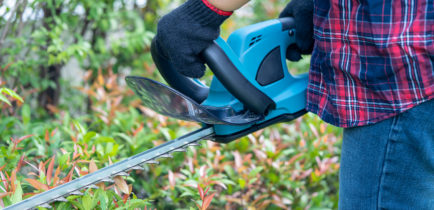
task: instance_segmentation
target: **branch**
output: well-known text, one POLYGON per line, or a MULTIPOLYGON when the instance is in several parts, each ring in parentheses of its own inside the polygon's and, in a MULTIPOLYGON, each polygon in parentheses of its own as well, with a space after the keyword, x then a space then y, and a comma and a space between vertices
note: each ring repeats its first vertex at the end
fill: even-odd
MULTIPOLYGON (((88 27, 91 21, 88 19, 89 13, 89 9, 86 8, 84 18, 84 24, 80 32, 81 37, 85 38, 84 37, 84 36, 86 32, 88 29, 88 27)), ((77 39, 79 38, 75 37, 74 42, 75 44, 78 40, 77 39)))
POLYGON ((11 15, 10 17, 6 23, 6 24, 4 28, 3 32, 0 38, 0 50, 1 48, 3 43, 8 33, 10 24, 11 24, 14 18, 14 15, 13 15, 16 11, 21 3, 21 1, 18 3, 16 3, 12 11, 11 10, 11 15))
MULTIPOLYGON (((33 22, 31 26, 30 33, 33 33, 36 28, 37 24, 38 24, 37 15, 39 11, 40 11, 42 6, 39 3, 37 7, 36 6, 32 14, 33 18, 29 20, 32 20, 33 22)), ((31 49, 31 47, 28 47, 23 55, 25 56, 23 56, 25 59, 28 55, 31 49)), ((31 42, 32 44, 33 39, 30 35, 27 42, 27 46, 30 46, 31 42)))
POLYGON ((20 8, 19 12, 18 16, 19 14, 19 20, 18 29, 16 35, 16 37, 22 36, 21 35, 24 25, 23 18, 23 14, 26 8, 28 1, 26 0, 24 0, 23 6, 20 8))

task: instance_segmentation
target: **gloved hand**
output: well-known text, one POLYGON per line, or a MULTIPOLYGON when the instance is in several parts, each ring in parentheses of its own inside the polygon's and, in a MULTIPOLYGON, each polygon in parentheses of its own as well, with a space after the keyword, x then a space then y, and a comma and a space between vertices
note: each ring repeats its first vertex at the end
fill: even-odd
POLYGON ((297 61, 301 59, 301 54, 311 54, 313 49, 314 44, 313 33, 313 0, 292 0, 281 13, 279 17, 294 17, 296 24, 296 45, 292 45, 288 47, 286 56, 288 60, 297 61))
POLYGON ((212 7, 206 0, 188 0, 188 1, 162 18, 158 24, 156 39, 156 44, 166 57, 178 68, 177 70, 182 74, 189 77, 198 78, 203 76, 205 71, 204 62, 200 59, 198 55, 218 38, 220 31, 220 25, 230 16, 231 12, 224 12, 212 7))

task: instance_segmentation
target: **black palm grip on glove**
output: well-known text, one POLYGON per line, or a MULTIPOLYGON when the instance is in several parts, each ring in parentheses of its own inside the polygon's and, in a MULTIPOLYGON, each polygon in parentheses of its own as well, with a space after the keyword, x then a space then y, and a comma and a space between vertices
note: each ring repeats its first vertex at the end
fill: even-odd
POLYGON ((279 17, 294 17, 296 24, 296 44, 289 47, 287 51, 287 59, 293 61, 297 61, 301 59, 301 54, 311 54, 313 49, 314 44, 313 33, 313 0, 292 0, 281 13, 279 17))
POLYGON ((159 21, 156 38, 156 42, 158 46, 162 51, 164 55, 168 57, 180 73, 188 77, 199 78, 203 76, 205 71, 204 62, 199 58, 199 54, 205 49, 212 44, 215 39, 217 39, 220 33, 220 26, 229 16, 220 15, 209 8, 200 0, 190 0, 185 3, 165 16, 159 21))

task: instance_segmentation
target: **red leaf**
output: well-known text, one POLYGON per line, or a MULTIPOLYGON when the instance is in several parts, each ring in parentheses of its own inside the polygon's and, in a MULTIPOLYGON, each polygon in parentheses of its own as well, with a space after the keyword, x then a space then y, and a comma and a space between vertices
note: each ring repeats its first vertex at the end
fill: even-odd
POLYGON ((48 186, 44 184, 39 182, 39 181, 33 179, 27 178, 28 179, 24 179, 28 182, 35 188, 39 190, 45 190, 45 191, 49 190, 49 187, 48 186))
POLYGON ((6 191, 8 191, 8 183, 6 177, 5 177, 3 172, 0 171, 0 175, 2 179, 2 181, 6 191))
POLYGON ((65 183, 71 181, 73 172, 75 167, 75 162, 73 166, 65 178, 61 180, 65 183))
POLYGON ((49 142, 49 132, 47 129, 45 132, 45 137, 44 138, 46 142, 49 142))
POLYGON ((201 188, 199 184, 197 186, 201 200, 205 199, 204 198, 204 192, 202 188, 201 188))
POLYGON ((17 141, 16 139, 17 143, 17 144, 21 142, 23 140, 31 137, 34 136, 33 133, 32 135, 28 135, 20 137, 17 141))
POLYGON ((92 173, 98 170, 98 168, 93 159, 92 159, 89 164, 89 173, 92 173))
POLYGON ((39 176, 37 174, 33 172, 29 172, 28 175, 31 176, 37 176, 35 177, 39 176))
POLYGON ((29 162, 25 160, 24 161, 25 163, 30 166, 35 170, 38 171, 38 168, 33 164, 32 164, 29 162))
POLYGON ((175 188, 176 182, 175 177, 173 172, 170 170, 168 172, 168 176, 170 187, 173 191, 174 186, 175 188))
POLYGON ((77 141, 76 137, 75 137, 71 135, 71 138, 73 142, 77 142, 77 141))
POLYGON ((61 150, 62 154, 66 154, 67 152, 65 149, 61 148, 60 147, 60 152, 61 150))
POLYGON ((135 137, 142 129, 143 131, 144 126, 145 125, 141 124, 140 127, 133 131, 133 136, 135 137))
POLYGON ((2 71, 4 72, 14 63, 10 62, 12 63, 9 63, 4 67, 2 71))
POLYGON ((73 160, 74 160, 82 155, 80 154, 82 153, 77 153, 73 155, 73 160))
POLYGON ((13 193, 9 192, 3 192, 5 193, 0 193, 0 199, 13 193))
POLYGON ((12 152, 14 152, 16 148, 17 144, 16 140, 14 140, 11 136, 10 138, 12 144, 13 142, 12 152))
MULTIPOLYGON (((17 167, 17 171, 19 171, 22 166, 24 162, 25 155, 22 155, 18 163, 17 167)), ((1 168, 0 170, 1 172, 1 168)))
POLYGON ((31 192, 33 193, 25 193, 24 192, 23 197, 30 197, 35 195, 39 193, 35 193, 31 192))
POLYGON ((213 197, 214 197, 215 193, 214 193, 210 195, 205 197, 204 201, 203 199, 202 210, 206 210, 212 201, 213 197))
POLYGON ((120 176, 117 176, 113 178, 115 182, 116 187, 123 193, 125 194, 129 194, 129 189, 128 185, 124 179, 120 176))
POLYGON ((16 175, 17 171, 16 169, 12 171, 10 180, 11 184, 12 192, 15 192, 16 187, 15 185, 16 179, 16 175))
POLYGON ((58 129, 59 128, 55 128, 51 133, 51 135, 50 133, 51 137, 53 137, 57 131, 58 129))
POLYGON ((88 157, 90 157, 90 156, 87 151, 88 149, 88 145, 86 144, 84 144, 84 151, 83 149, 84 154, 88 157))
POLYGON ((123 197, 123 201, 125 205, 127 201, 129 197, 129 195, 128 194, 124 194, 123 197))
POLYGON ((38 168, 40 176, 41 174, 45 174, 46 176, 45 165, 47 163, 41 162, 40 161, 38 168))
POLYGON ((57 167, 56 172, 55 170, 55 174, 53 178, 53 186, 57 186, 59 181, 59 177, 58 177, 60 173, 60 167, 57 167))
POLYGON ((51 184, 51 180, 54 166, 55 159, 55 155, 53 155, 51 159, 51 161, 48 167, 47 172, 47 184, 49 185, 51 184))

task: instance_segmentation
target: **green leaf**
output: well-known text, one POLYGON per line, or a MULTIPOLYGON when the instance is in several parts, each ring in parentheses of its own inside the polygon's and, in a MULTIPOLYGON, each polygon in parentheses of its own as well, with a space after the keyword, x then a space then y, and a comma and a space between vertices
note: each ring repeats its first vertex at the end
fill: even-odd
POLYGON ((84 135, 83 140, 85 143, 88 143, 93 137, 97 135, 97 133, 92 131, 88 132, 84 135))
POLYGON ((128 143, 133 144, 132 138, 129 136, 123 133, 115 133, 114 135, 119 137, 123 139, 128 142, 128 143))
POLYGON ((270 172, 265 176, 273 183, 274 183, 278 182, 279 178, 278 175, 274 174, 276 173, 270 172))
POLYGON ((104 191, 101 191, 101 194, 100 192, 98 198, 100 202, 99 206, 101 209, 102 210, 107 210, 108 204, 107 206, 108 201, 107 203, 108 199, 107 196, 104 191))
POLYGON ((250 179, 248 184, 250 185, 257 181, 259 179, 255 177, 255 178, 250 179))
POLYGON ((28 125, 31 119, 31 115, 30 106, 28 104, 24 104, 21 109, 21 113, 22 119, 24 125, 28 125))
POLYGON ((234 168, 229 165, 225 165, 224 168, 225 172, 227 173, 229 177, 234 177, 236 176, 236 172, 235 172, 234 168))
MULTIPOLYGON (((71 204, 81 210, 84 209, 83 204, 82 202, 79 202, 74 199, 70 199, 70 197, 75 197, 77 196, 69 196, 68 199, 71 204)), ((78 198, 78 196, 76 197, 78 198)))
POLYGON ((249 175, 250 177, 254 177, 255 176, 263 170, 263 167, 259 166, 261 167, 257 167, 250 171, 249 175))
POLYGON ((197 186, 198 182, 194 180, 188 180, 183 183, 186 185, 193 186, 197 186))
POLYGON ((91 194, 86 193, 82 198, 82 203, 85 210, 89 210, 93 209, 93 204, 92 199, 90 195, 91 194))
POLYGON ((244 137, 242 138, 238 141, 236 141, 236 148, 239 152, 243 153, 247 152, 248 148, 249 150, 250 143, 247 137, 244 137))
POLYGON ((238 181, 240 188, 244 189, 246 184, 246 181, 243 179, 239 178, 238 181))
POLYGON ((17 94, 16 93, 16 92, 10 89, 6 88, 1 88, 1 90, 0 88, 1 92, 6 94, 17 100, 21 102, 24 102, 22 98, 17 94))
POLYGON ((68 160, 71 154, 72 153, 68 153, 61 155, 58 159, 59 165, 61 168, 63 170, 69 167, 67 163, 68 160))
POLYGON ((222 183, 228 185, 235 185, 237 184, 233 181, 229 179, 220 179, 222 180, 218 180, 222 183))
POLYGON ((118 152, 119 148, 119 145, 118 144, 108 143, 106 146, 105 150, 106 154, 112 157, 116 156, 118 152))
POLYGON ((19 181, 17 181, 16 185, 16 189, 14 193, 11 197, 11 200, 12 204, 18 203, 18 202, 22 201, 23 191, 21 187, 21 185, 19 181))
POLYGON ((189 191, 187 191, 183 192, 180 196, 181 197, 185 197, 189 196, 193 197, 195 195, 193 193, 189 191))
POLYGON ((0 101, 2 101, 10 106, 11 106, 11 104, 9 100, 2 94, 0 94, 0 101))
POLYGON ((78 120, 73 120, 73 123, 75 127, 81 134, 85 134, 86 132, 86 131, 85 127, 80 124, 78 120))
POLYGON ((146 206, 146 202, 142 200, 138 199, 132 199, 127 202, 127 206, 124 207, 127 209, 136 209, 141 207, 145 207, 146 206))
POLYGON ((100 136, 96 138, 95 142, 96 144, 103 143, 116 143, 116 141, 111 137, 104 136, 100 136))

